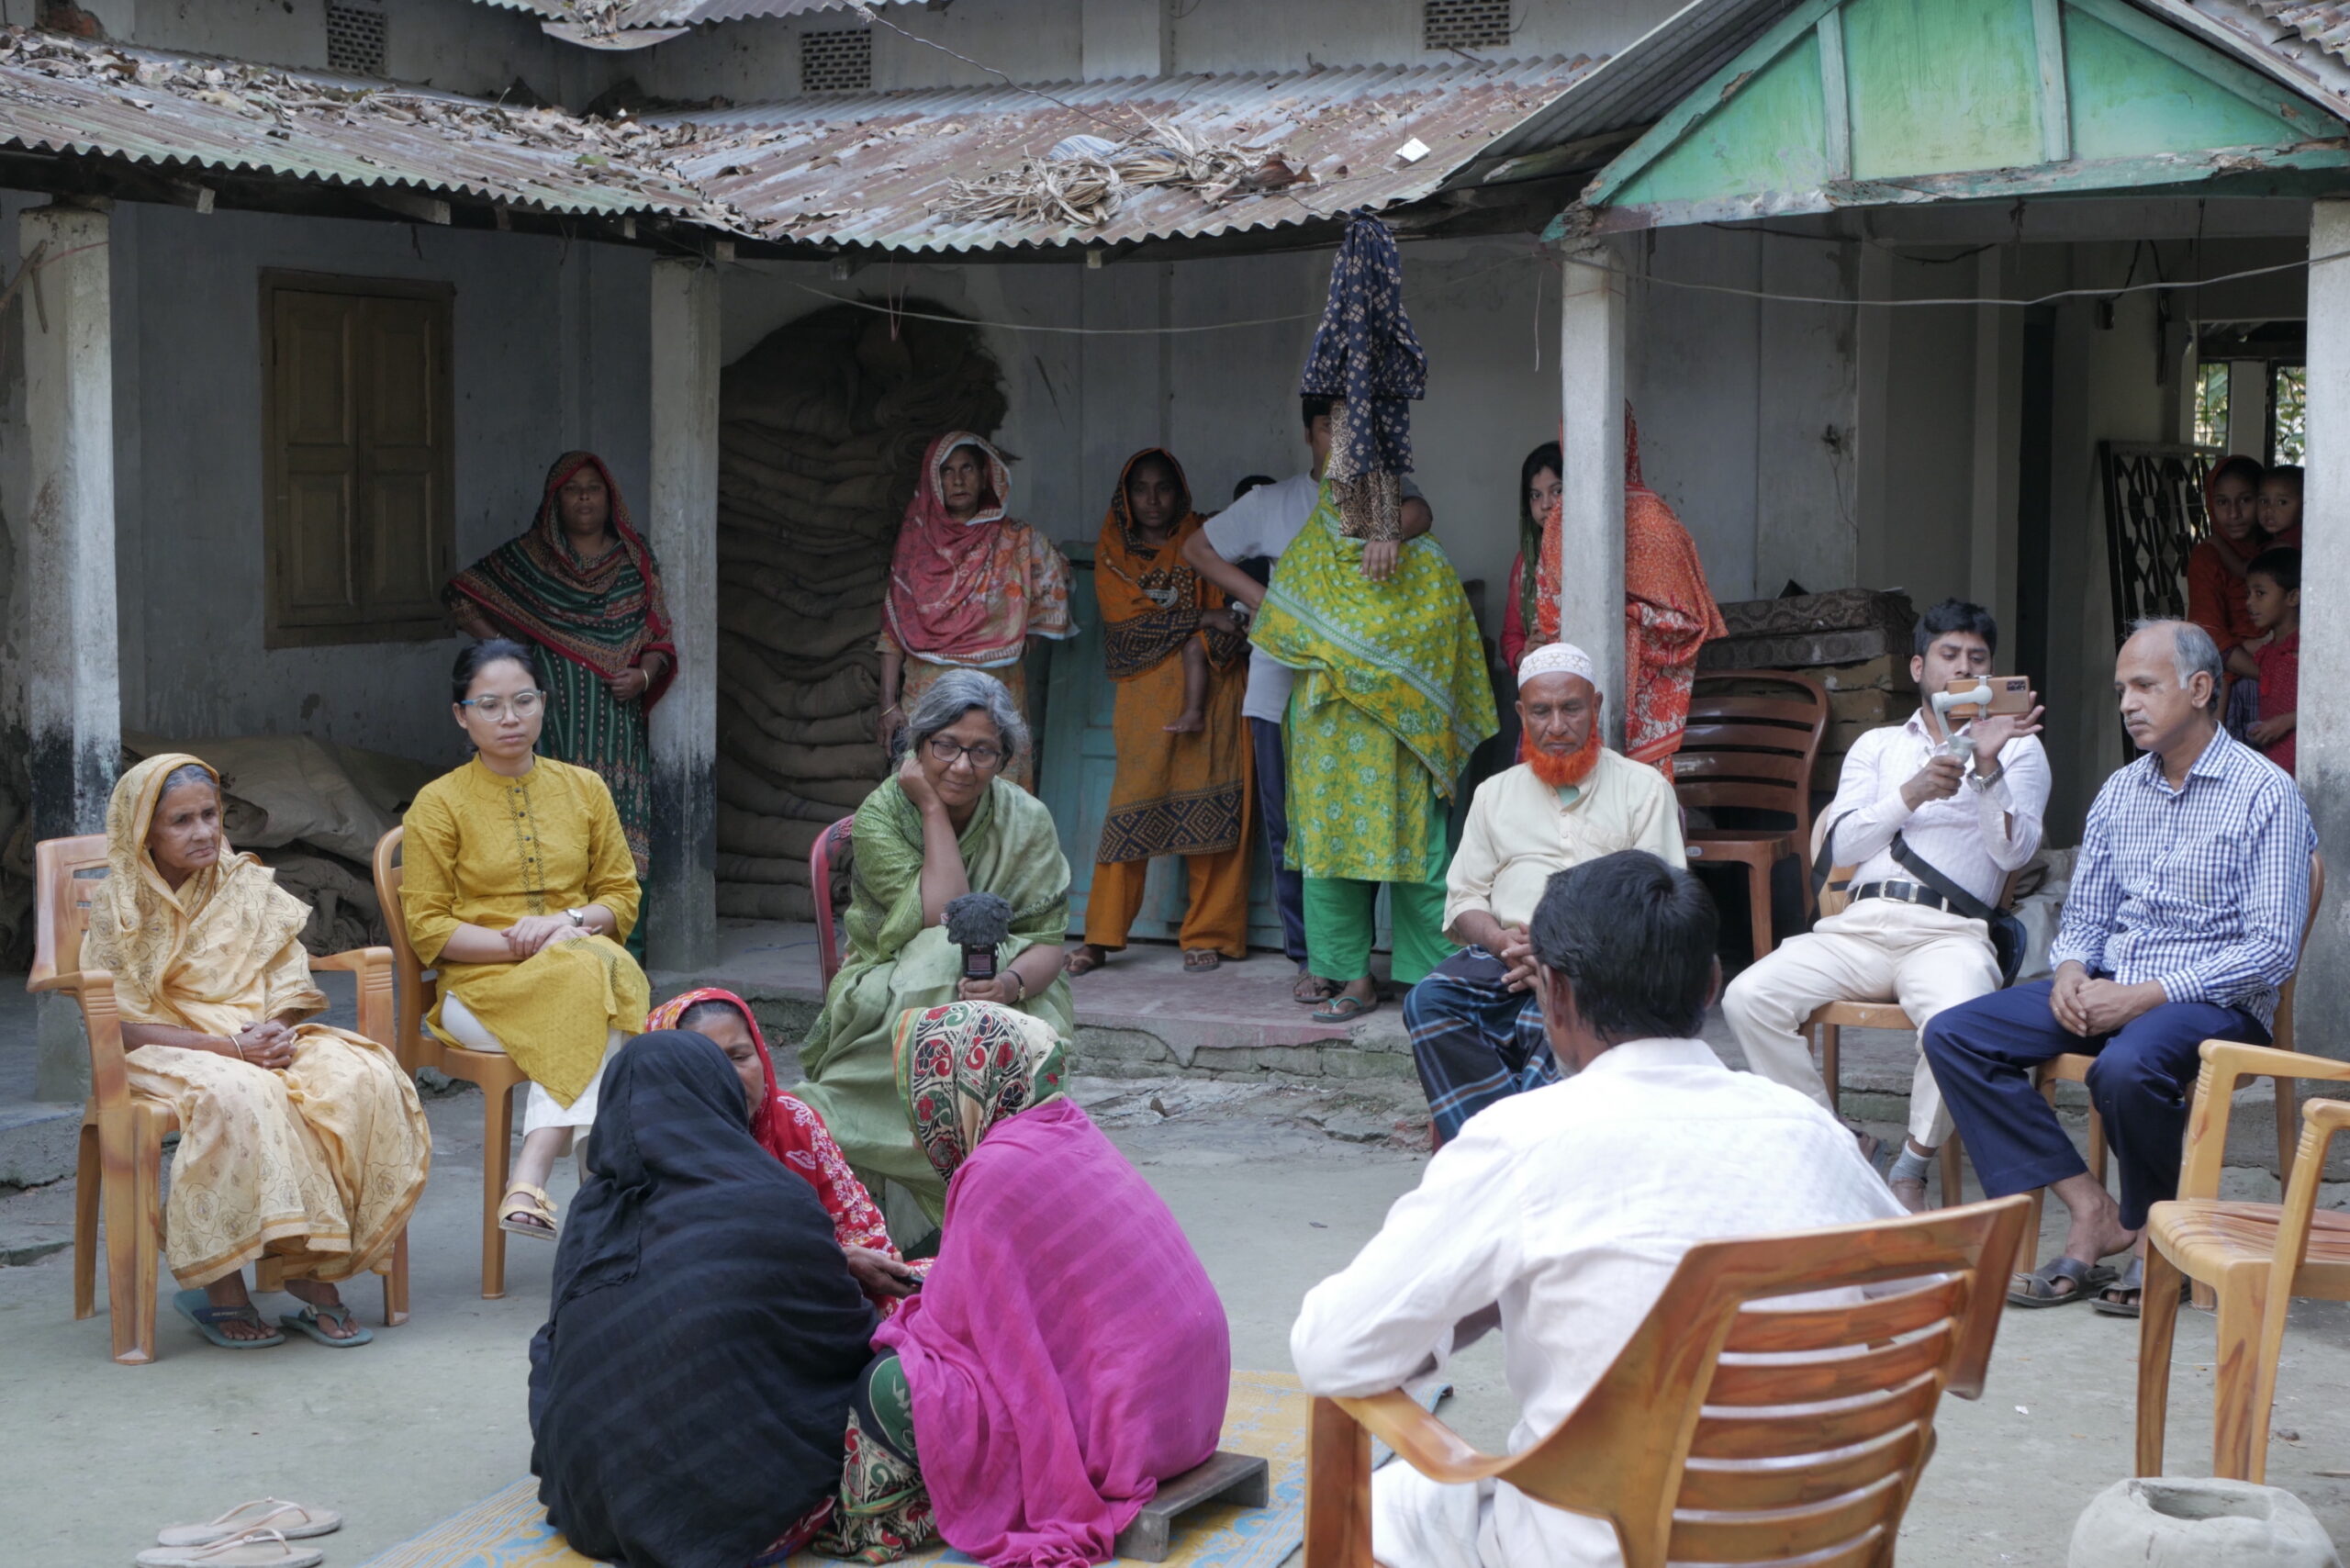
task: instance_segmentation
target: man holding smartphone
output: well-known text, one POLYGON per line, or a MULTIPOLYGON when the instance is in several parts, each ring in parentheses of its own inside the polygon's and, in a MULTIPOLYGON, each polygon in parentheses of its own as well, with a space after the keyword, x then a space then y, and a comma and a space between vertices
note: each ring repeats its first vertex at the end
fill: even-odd
MULTIPOLYGON (((1855 866, 1849 906, 1759 959, 1729 983, 1721 1005, 1752 1070, 1830 1105, 1829 1091, 1813 1061, 1803 1025, 1818 1007, 1832 1002, 1897 1002, 1919 1031, 1941 1010, 2001 989, 2001 969, 1983 910, 1999 902, 2008 874, 2025 864, 2039 848, 2052 777, 2039 735, 2042 709, 1977 716, 1955 742, 1928 699, 1909 719, 1863 734, 1846 756, 1817 864, 1855 866)), ((1979 605, 1950 598, 1928 610, 1916 629, 1910 674, 1923 694, 1992 672, 1997 638, 1996 620, 1979 605)), ((1911 1212, 1922 1211, 1932 1158, 1952 1125, 1922 1053, 1914 1072, 1907 1140, 1888 1172, 1894 1194, 1911 1212)))

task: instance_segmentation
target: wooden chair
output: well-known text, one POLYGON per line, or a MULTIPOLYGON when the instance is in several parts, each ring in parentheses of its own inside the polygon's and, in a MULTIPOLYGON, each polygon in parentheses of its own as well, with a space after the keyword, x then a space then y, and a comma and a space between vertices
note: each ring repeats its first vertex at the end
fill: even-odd
MULTIPOLYGON (((157 1295, 162 1226, 160 1170, 162 1138, 180 1128, 173 1106, 130 1090, 111 973, 80 968, 91 894, 106 875, 106 838, 94 834, 41 841, 36 847, 36 949, 27 990, 72 993, 79 1006, 91 1057, 92 1086, 79 1134, 74 1215, 73 1296, 76 1321, 95 1316, 95 1268, 102 1210, 113 1360, 126 1365, 148 1364, 155 1359, 157 1295)), ((391 1038, 391 951, 373 946, 309 960, 312 970, 345 970, 358 977, 358 1032, 381 1044, 391 1038)), ((408 1317, 408 1239, 404 1227, 390 1254, 375 1271, 384 1277, 385 1322, 397 1327, 408 1317)), ((283 1260, 264 1255, 256 1265, 257 1282, 263 1291, 282 1288, 283 1260)))
POLYGON ((822 990, 826 992, 842 966, 832 903, 832 864, 834 855, 850 844, 855 819, 853 813, 828 825, 813 845, 810 858, 811 892, 817 923, 822 990))
POLYGON ((2217 1196, 2233 1094, 2242 1080, 2269 1075, 2283 1085, 2295 1078, 2350 1082, 2350 1063, 2266 1047, 2212 1040, 2203 1043, 2178 1197, 2150 1209, 2140 1335, 2136 1470, 2143 1477, 2161 1474, 2173 1345, 2182 1278, 2216 1289, 2218 1310, 2211 1475, 2262 1483, 2287 1306, 2293 1296, 2350 1301, 2350 1216, 2315 1207, 2328 1147, 2334 1133, 2350 1124, 2350 1103, 2318 1099, 2308 1105, 2292 1175, 2281 1204, 2223 1202, 2217 1196))
POLYGON ((1760 810, 1787 816, 1793 824, 1785 829, 1700 828, 1685 835, 1692 864, 1739 864, 1746 867, 1754 957, 1759 958, 1776 945, 1771 913, 1771 872, 1778 860, 1797 859, 1802 908, 1810 913, 1811 778, 1830 715, 1827 694, 1818 682, 1799 674, 1767 670, 1726 672, 1698 678, 1681 748, 1673 758, 1674 787, 1683 808, 1760 810), (1731 692, 1718 689, 1725 682, 1780 689, 1775 693, 1731 692))
MULTIPOLYGON (((2296 1157, 2295 1093, 2290 1076, 2276 1077, 2274 1110, 2280 1189, 2290 1181, 2296 1157)), ((2088 1071, 2098 1058, 2088 1055, 2067 1053, 2050 1059, 2035 1071, 2035 1083, 2053 1110, 2059 1082, 2073 1082, 2087 1086, 2088 1071)), ((2294 1047, 2293 1005, 2299 965, 2282 987, 2272 1027, 2271 1048, 2290 1054, 2294 1047)), ((2106 1181, 2107 1142, 2100 1114, 2092 1103, 2088 1114, 2088 1168, 2100 1185, 2106 1181)), ((2303 955, 2324 894, 2325 870, 2322 851, 2312 852, 2309 904, 2299 948, 2303 955)), ((2042 1193, 2034 1193, 2033 1235, 2037 1238, 2042 1193)), ((2209 1306, 2199 1282, 2197 1305, 2209 1306)))
MULTIPOLYGON (((1841 1117, 1841 1030, 1845 1027, 1916 1031, 1918 1026, 1897 1002, 1834 1002, 1817 1008, 1805 1023, 1819 1055, 1821 1072, 1830 1092, 1831 1107, 1841 1117)), ((1942 1207, 1964 1203, 1962 1139, 1953 1127, 1937 1152, 1942 1207)), ((1832 866, 1817 899, 1818 913, 1824 916, 1841 913, 1850 904, 1849 890, 1858 866, 1832 866)), ((1830 825, 1824 818, 1813 825, 1809 854, 1815 866, 1830 825)), ((2020 868, 2009 874, 2002 886, 1998 907, 2010 908, 2020 868)), ((2097 1168, 2102 1179, 2103 1159, 2101 1137, 2097 1150, 2097 1168)), ((2031 1235, 2037 1237, 2036 1222, 2031 1235)))
POLYGON ((478 1051, 443 1043, 422 1022, 437 998, 437 975, 427 974, 409 941, 401 900, 403 869, 398 858, 405 830, 394 827, 378 842, 373 859, 374 882, 390 936, 397 1000, 396 1032, 404 1062, 412 1070, 430 1066, 453 1078, 475 1083, 484 1092, 485 1111, 481 1296, 489 1300, 504 1296, 505 1234, 498 1224, 510 1168, 513 1121, 511 1092, 528 1082, 527 1074, 505 1053, 478 1051))
POLYGON ((1544 1439, 1512 1456, 1482 1455, 1402 1392, 1314 1402, 1310 1419, 1304 1568, 1367 1568, 1371 1563, 1370 1438, 1377 1435, 1422 1473, 1445 1484, 1503 1479, 1535 1499, 1614 1524, 1628 1568, 1661 1568, 1668 1562, 1736 1562, 1797 1559, 1818 1567, 1890 1563, 1900 1519, 1933 1445, 1932 1418, 1942 1393, 1978 1397, 2029 1205, 2020 1196, 1894 1221, 1700 1244, 1686 1253, 1650 1315, 1575 1411, 1544 1439), (1767 1297, 1905 1281, 1908 1288, 1845 1305, 1798 1309, 1761 1305, 1767 1297))

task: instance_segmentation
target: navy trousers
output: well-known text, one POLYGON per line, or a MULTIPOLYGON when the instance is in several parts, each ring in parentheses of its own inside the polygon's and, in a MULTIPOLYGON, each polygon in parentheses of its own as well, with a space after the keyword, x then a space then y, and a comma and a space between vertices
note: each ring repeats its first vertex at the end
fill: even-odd
POLYGON ((2081 1054, 2097 1058, 2086 1077, 2120 1176, 2121 1222, 2132 1230, 2143 1226, 2150 1205, 2176 1196, 2189 1098, 2199 1067, 2199 1046, 2208 1038, 2266 1045, 2269 1031, 2243 1010, 2199 1002, 2160 1004, 2109 1036, 2082 1039, 2063 1028, 2048 1006, 2053 981, 2042 980, 1986 995, 1935 1014, 1922 1033, 1921 1046, 1986 1194, 1995 1197, 2031 1191, 2086 1171, 2087 1165, 2031 1081, 2032 1068, 2061 1054, 2081 1054))
POLYGON ((1262 824, 1286 955, 1303 969, 1307 958, 1301 872, 1286 865, 1284 851, 1287 833, 1285 754, 1281 723, 1251 717, 1248 721, 1259 819, 1262 824))
POLYGON ((1561 1081, 1562 1075, 1547 1038, 1538 1002, 1532 991, 1513 992, 1506 988, 1507 967, 1485 948, 1474 945, 1460 950, 1409 990, 1402 1005, 1416 1068, 1425 1090, 1439 1141, 1451 1141, 1470 1117, 1495 1101, 1561 1081))

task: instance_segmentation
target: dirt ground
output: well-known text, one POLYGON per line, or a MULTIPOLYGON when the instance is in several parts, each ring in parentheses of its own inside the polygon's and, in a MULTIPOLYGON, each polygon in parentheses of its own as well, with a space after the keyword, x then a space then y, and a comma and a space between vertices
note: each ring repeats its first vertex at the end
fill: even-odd
MULTIPOLYGON (((0 1391, 8 1461, 0 1470, 1 1561, 75 1568, 126 1564, 163 1523, 205 1518, 243 1499, 272 1494, 339 1507, 349 1522, 327 1545, 330 1565, 350 1568, 528 1471, 525 1347, 543 1311, 552 1249, 517 1239, 509 1249, 509 1295, 494 1302, 477 1296, 481 1101, 469 1092, 433 1103, 437 1166, 412 1230, 412 1319, 347 1355, 298 1340, 258 1354, 217 1351, 165 1309, 156 1365, 125 1369, 108 1361, 106 1318, 72 1320, 69 1253, 0 1270, 0 1391)), ((1237 1365, 1288 1371, 1287 1332, 1304 1291, 1347 1261, 1427 1161, 1386 1137, 1393 1111, 1373 1098, 1189 1081, 1079 1080, 1080 1094, 1166 1198, 1197 1246, 1229 1309, 1237 1365)), ((2135 1326, 2070 1309, 2009 1315, 1984 1398, 1943 1403, 1938 1452, 1909 1510, 1899 1555, 1908 1568, 2012 1563, 2060 1568, 2076 1515, 2132 1465, 2135 1326)), ((2289 1330, 2269 1479, 2300 1494, 2338 1539, 2350 1540, 2350 1315, 2335 1305, 2299 1304, 2289 1330)), ((2188 1311, 2178 1334, 2170 1449, 2173 1473, 2198 1473, 2207 1465, 2212 1320, 2188 1311)), ((1457 1361, 1446 1416, 1474 1441, 1498 1444, 1515 1417, 1491 1340, 1457 1361)), ((70 1236, 70 1182, 0 1198, 0 1241, 70 1236)), ((373 1316, 378 1294, 364 1285, 352 1298, 373 1316)))

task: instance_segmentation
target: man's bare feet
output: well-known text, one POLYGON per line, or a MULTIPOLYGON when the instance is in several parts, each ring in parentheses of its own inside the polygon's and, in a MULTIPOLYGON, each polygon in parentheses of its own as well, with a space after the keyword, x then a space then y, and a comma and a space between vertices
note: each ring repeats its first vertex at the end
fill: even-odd
MULTIPOLYGON (((252 1299, 242 1273, 239 1271, 226 1275, 204 1287, 208 1305, 214 1308, 231 1310, 252 1308, 252 1299)), ((221 1334, 232 1340, 257 1340, 271 1338, 277 1331, 254 1318, 215 1321, 215 1326, 221 1334)))
POLYGON ((2117 1200, 2094 1178, 2084 1172, 2057 1182, 2051 1190, 2067 1205, 2071 1219, 2062 1254, 2088 1263, 2132 1249, 2140 1242, 2139 1233, 2121 1226, 2117 1200))
POLYGON ((1177 734, 1202 733, 1204 729, 1203 715, 1192 711, 1188 711, 1163 726, 1164 733, 1177 734))
MULTIPOLYGON (((317 1308, 341 1308, 342 1305, 337 1287, 331 1283, 309 1280, 288 1280, 285 1287, 288 1293, 306 1305, 317 1308)), ((339 1339, 352 1338, 361 1331, 354 1317, 341 1313, 331 1316, 320 1311, 317 1317, 319 1328, 329 1338, 339 1339)))

